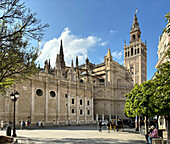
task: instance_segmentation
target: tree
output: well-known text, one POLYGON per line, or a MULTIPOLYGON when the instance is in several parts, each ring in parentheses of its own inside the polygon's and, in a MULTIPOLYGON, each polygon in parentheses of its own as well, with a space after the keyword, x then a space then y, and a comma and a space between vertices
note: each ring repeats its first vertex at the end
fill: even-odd
MULTIPOLYGON (((127 116, 132 117, 137 116, 135 115, 141 116, 141 115, 146 117, 146 120, 148 119, 148 116, 152 116, 151 117, 155 116, 155 108, 159 107, 153 103, 155 102, 152 101, 152 100, 154 96, 155 88, 155 84, 151 81, 146 81, 139 85, 140 84, 136 84, 134 88, 132 89, 130 93, 126 94, 125 97, 127 98, 124 111, 127 116)), ((147 135, 148 131, 148 121, 146 121, 146 129, 145 128, 146 132, 145 132, 147 135)))
POLYGON ((30 76, 36 73, 36 60, 38 56, 38 47, 32 47, 30 46, 30 42, 31 40, 35 40, 37 41, 41 40, 44 33, 44 28, 49 26, 47 25, 49 24, 41 25, 40 23, 41 21, 36 18, 36 13, 32 13, 31 10, 26 8, 25 3, 20 3, 19 0, 1 0, 0 3, 0 8, 2 12, 0 16, 0 92, 1 94, 5 92, 7 88, 16 82, 29 77, 30 76))
POLYGON ((156 76, 154 80, 155 84, 156 84, 155 97, 154 96, 153 100, 158 106, 159 104, 159 109, 156 109, 157 113, 157 115, 161 116, 165 116, 166 121, 167 125, 167 144, 169 139, 170 141, 170 134, 168 130, 170 129, 170 63, 169 58, 170 60, 170 54, 169 56, 170 51, 168 51, 167 54, 167 61, 158 67, 158 72, 157 70, 156 76))

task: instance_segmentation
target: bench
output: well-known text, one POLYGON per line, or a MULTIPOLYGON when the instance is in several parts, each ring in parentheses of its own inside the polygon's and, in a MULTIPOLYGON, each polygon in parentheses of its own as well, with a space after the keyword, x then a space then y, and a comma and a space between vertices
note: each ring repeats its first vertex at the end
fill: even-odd
POLYGON ((164 140, 161 138, 153 138, 152 140, 152 144, 164 144, 164 140))

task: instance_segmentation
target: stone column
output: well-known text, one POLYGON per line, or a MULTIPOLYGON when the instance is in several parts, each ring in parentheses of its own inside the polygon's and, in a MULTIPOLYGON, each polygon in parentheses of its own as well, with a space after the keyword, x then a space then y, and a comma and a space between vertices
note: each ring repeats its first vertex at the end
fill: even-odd
POLYGON ((104 121, 104 114, 102 114, 102 121, 104 121))
POLYGON ((31 80, 31 119, 30 117, 31 123, 34 123, 35 121, 35 92, 36 88, 35 90, 35 85, 33 80, 31 80))
POLYGON ((76 96, 76 119, 78 125, 79 123, 79 98, 80 97, 76 96))
POLYGON ((98 114, 96 114, 96 121, 98 121, 98 114))
POLYGON ((86 101, 85 90, 84 92, 84 119, 86 124, 87 122, 87 116, 86 105, 86 101))
POLYGON ((91 101, 91 105, 92 117, 92 121, 94 121, 94 116, 93 118, 94 113, 93 109, 94 111, 93 106, 93 97, 91 101))
POLYGON ((60 117, 60 89, 59 84, 60 86, 60 80, 58 83, 58 94, 57 92, 58 96, 57 94, 58 101, 57 106, 57 114, 58 116, 57 121, 57 125, 59 125, 60 117))
POLYGON ((70 95, 69 94, 67 98, 69 99, 68 100, 67 106, 68 108, 68 122, 70 119, 70 95))
POLYGON ((48 97, 49 93, 48 82, 48 77, 46 77, 45 88, 45 122, 48 122, 48 97))
POLYGON ((109 121, 111 121, 111 115, 109 115, 109 121))

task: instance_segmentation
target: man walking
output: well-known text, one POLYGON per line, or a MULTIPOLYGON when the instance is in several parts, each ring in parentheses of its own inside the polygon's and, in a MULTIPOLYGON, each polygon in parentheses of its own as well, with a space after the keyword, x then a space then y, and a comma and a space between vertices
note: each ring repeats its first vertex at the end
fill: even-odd
POLYGON ((102 120, 100 120, 99 123, 99 132, 102 132, 101 128, 102 126, 102 120))

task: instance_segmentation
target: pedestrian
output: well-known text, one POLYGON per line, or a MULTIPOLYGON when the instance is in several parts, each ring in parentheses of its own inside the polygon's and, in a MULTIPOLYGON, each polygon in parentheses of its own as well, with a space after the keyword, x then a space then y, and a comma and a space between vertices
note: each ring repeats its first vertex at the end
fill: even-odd
POLYGON ((153 120, 153 125, 157 130, 158 128, 158 123, 155 117, 153 120))
POLYGON ((110 133, 110 123, 108 119, 107 125, 108 133, 110 133))
POLYGON ((149 136, 148 139, 148 143, 151 144, 152 144, 152 139, 154 138, 158 138, 159 137, 158 134, 158 130, 153 126, 150 127, 150 128, 152 131, 153 132, 148 135, 149 136))
POLYGON ((23 121, 21 119, 20 124, 20 128, 23 129, 23 121))
POLYGON ((25 129, 27 129, 28 125, 28 121, 26 119, 25 125, 25 129))
POLYGON ((40 129, 41 125, 41 123, 40 119, 37 123, 37 124, 40 129))
POLYGON ((25 129, 25 121, 23 121, 22 126, 23 129, 25 129))
POLYGON ((56 125, 56 120, 54 118, 53 123, 53 127, 57 126, 56 125))
POLYGON ((1 129, 2 131, 4 127, 3 120, 1 120, 1 129))
POLYGON ((113 121, 112 126, 114 130, 115 133, 116 127, 116 121, 113 121))
POLYGON ((28 122, 28 128, 30 124, 29 120, 28 119, 27 124, 28 122))
POLYGON ((99 132, 102 132, 101 128, 102 126, 102 120, 100 120, 99 123, 99 132))
POLYGON ((69 119, 68 124, 70 127, 71 125, 71 121, 69 119))

